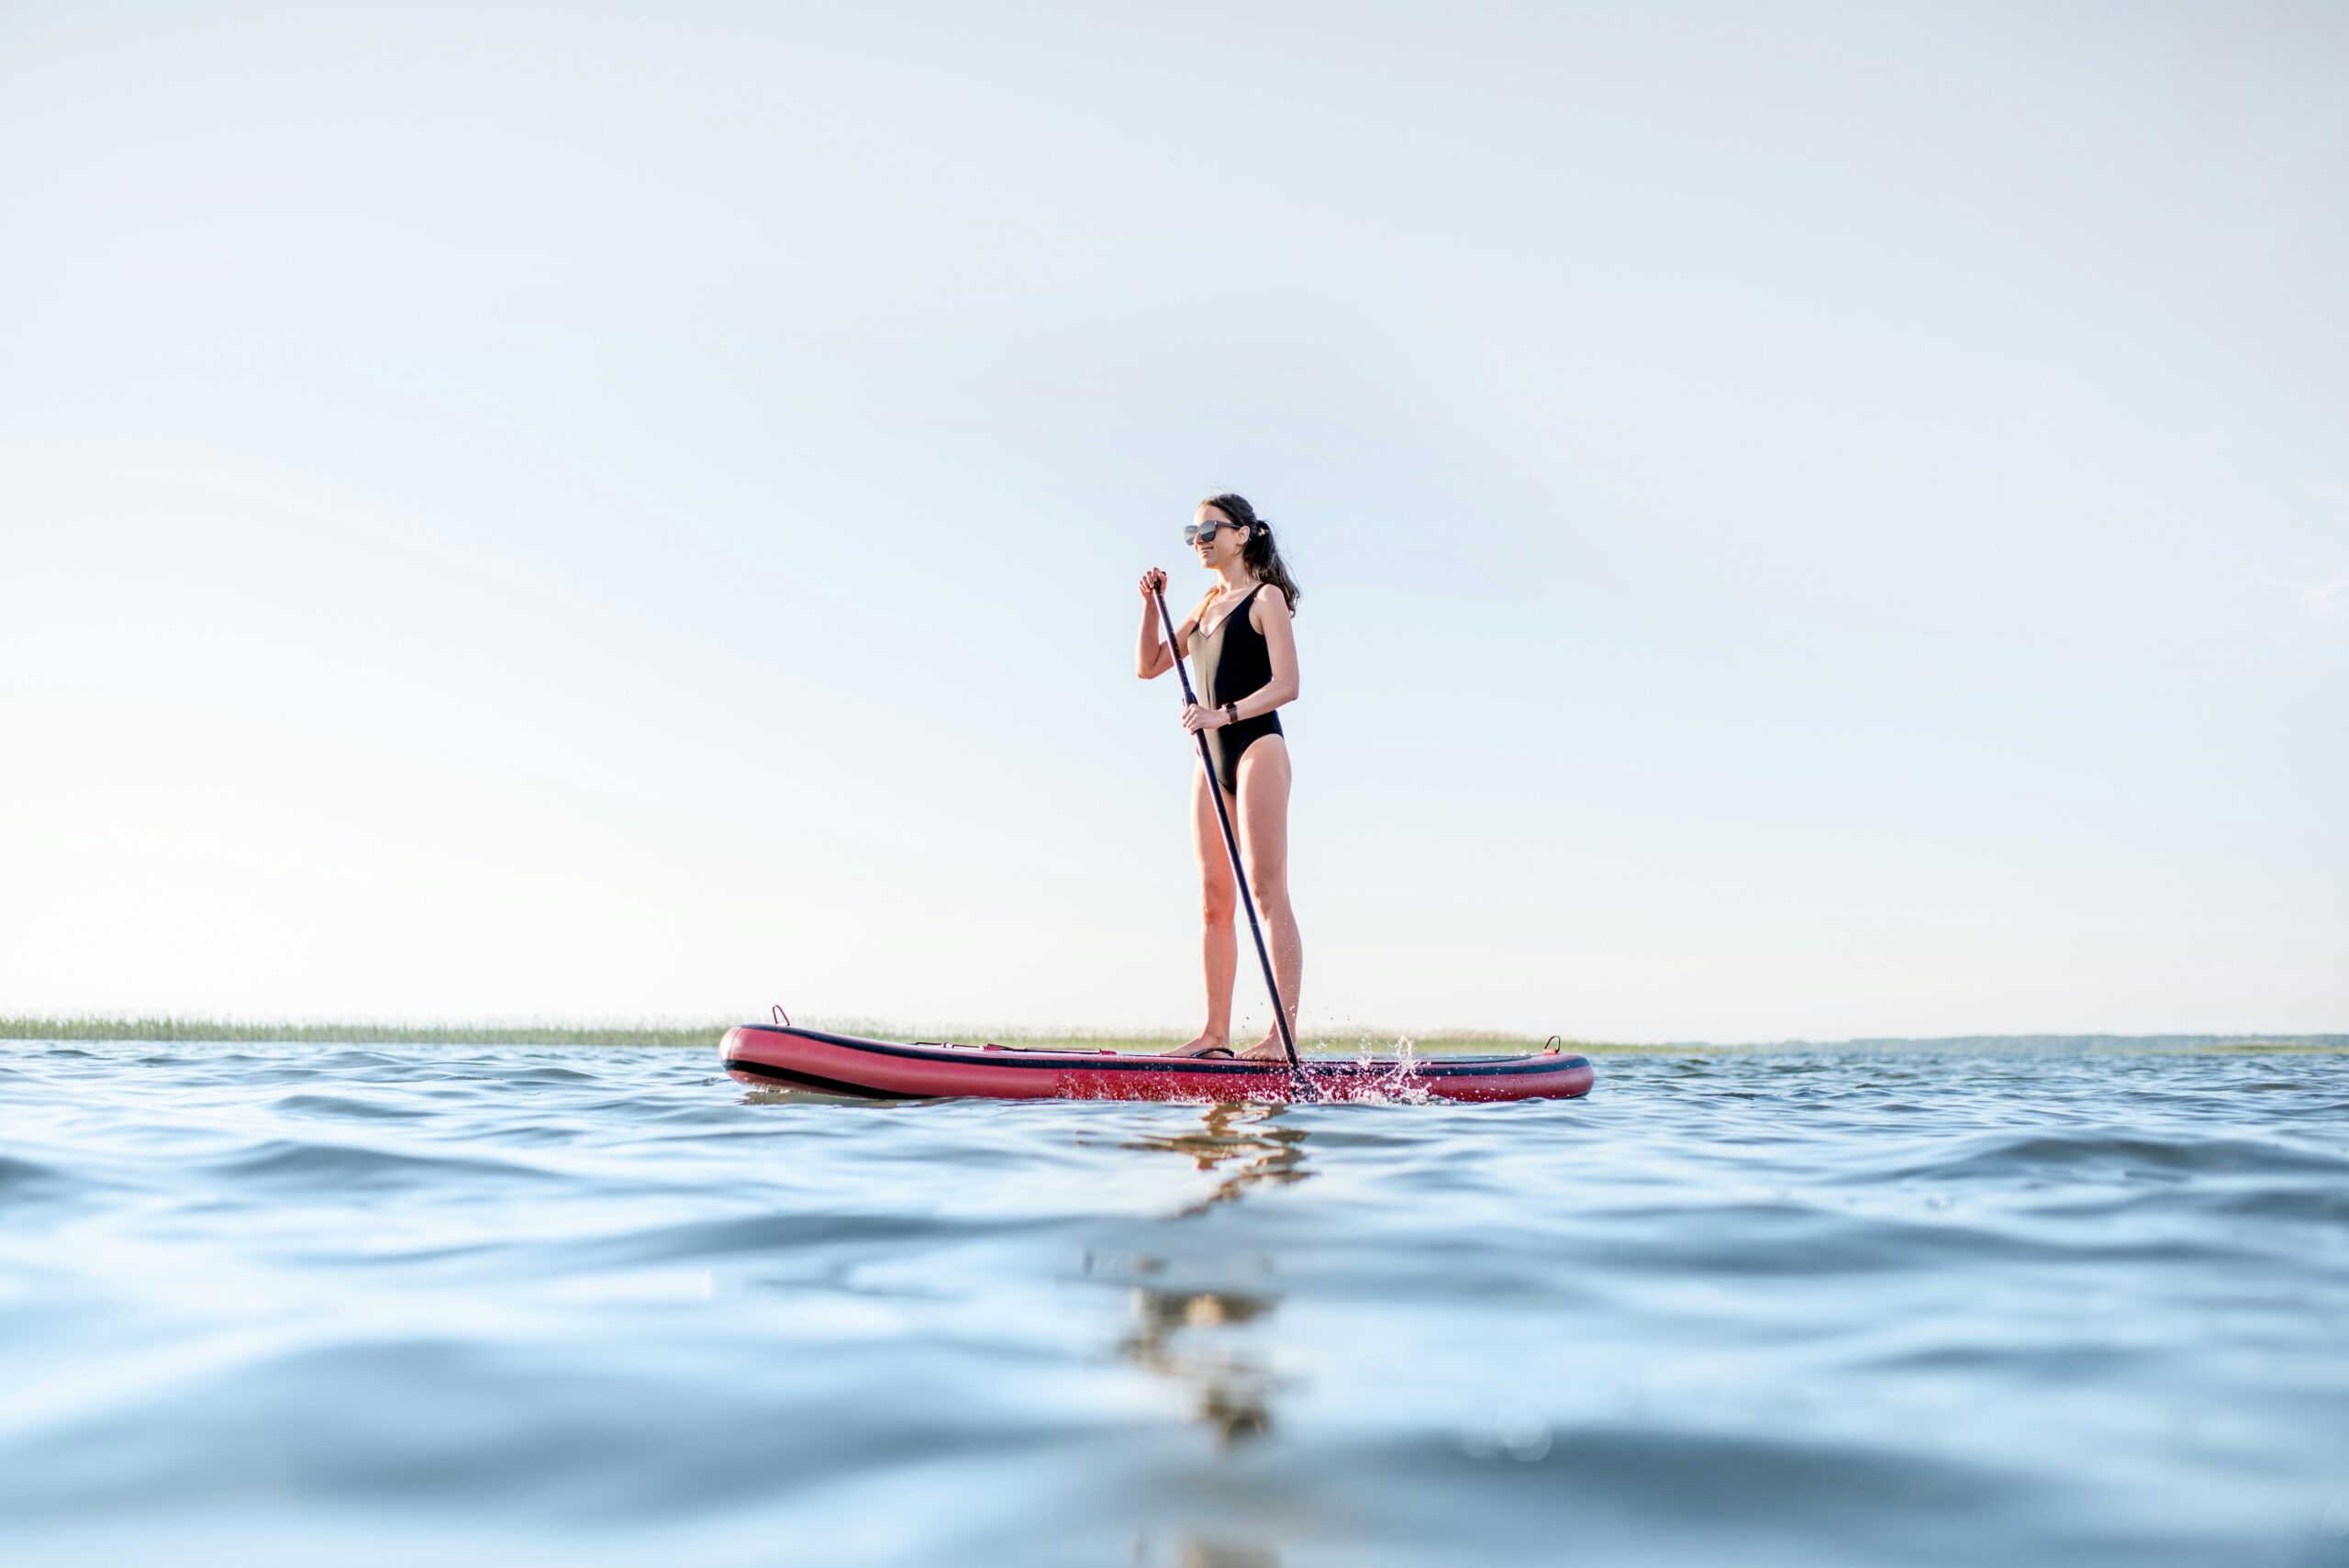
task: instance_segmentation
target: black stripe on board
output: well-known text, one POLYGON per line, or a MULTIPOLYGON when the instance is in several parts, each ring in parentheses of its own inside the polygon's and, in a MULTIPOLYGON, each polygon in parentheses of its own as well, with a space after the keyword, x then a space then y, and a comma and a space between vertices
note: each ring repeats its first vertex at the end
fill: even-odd
MULTIPOLYGON (((970 1064, 1061 1071, 1230 1073, 1235 1072, 1266 1074, 1290 1073, 1287 1062, 1231 1058, 1131 1057, 1110 1053, 1089 1055, 1011 1047, 987 1051, 970 1046, 950 1052, 942 1047, 910 1047, 836 1035, 797 1027, 784 1029, 757 1024, 738 1026, 743 1032, 800 1038, 872 1054, 930 1063, 970 1064), (1018 1060, 1019 1056, 1052 1056, 1053 1060, 1018 1060)), ((1423 1076, 1447 1079, 1541 1075, 1588 1066, 1586 1057, 1542 1054, 1516 1058, 1482 1058, 1475 1063, 1423 1059, 1412 1062, 1413 1070, 1423 1076)), ((1302 1071, 1310 1077, 1386 1076, 1400 1065, 1391 1058, 1364 1067, 1348 1059, 1306 1059, 1302 1071)))
POLYGON ((743 1073, 799 1087, 855 1098, 879 1100, 917 1100, 941 1097, 934 1095, 893 1092, 739 1059, 729 1059, 722 1064, 729 1073, 743 1073))

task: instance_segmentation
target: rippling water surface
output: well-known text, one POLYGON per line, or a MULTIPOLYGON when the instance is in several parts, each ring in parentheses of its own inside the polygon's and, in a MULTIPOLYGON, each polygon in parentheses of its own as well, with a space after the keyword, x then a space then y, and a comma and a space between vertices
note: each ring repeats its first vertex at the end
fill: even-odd
POLYGON ((2349 1563, 2349 1060, 2327 1056, 1604 1056, 1588 1101, 1477 1107, 796 1103, 743 1090, 701 1054, 474 1048, 52 1046, 0 1044, 0 1556, 15 1561, 814 1564, 1958 1563, 2349 1563))

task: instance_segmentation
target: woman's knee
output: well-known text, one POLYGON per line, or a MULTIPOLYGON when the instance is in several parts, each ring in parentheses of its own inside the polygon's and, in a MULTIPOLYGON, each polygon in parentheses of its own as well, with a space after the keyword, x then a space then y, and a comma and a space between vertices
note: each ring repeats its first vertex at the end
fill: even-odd
POLYGON ((1211 927, 1230 925, 1235 917, 1237 907, 1237 895, 1235 886, 1229 883, 1208 883, 1202 889, 1202 917, 1206 925, 1211 927))
POLYGON ((1286 899, 1286 860, 1275 861, 1268 858, 1261 862, 1253 857, 1245 857, 1250 884, 1261 905, 1286 899))

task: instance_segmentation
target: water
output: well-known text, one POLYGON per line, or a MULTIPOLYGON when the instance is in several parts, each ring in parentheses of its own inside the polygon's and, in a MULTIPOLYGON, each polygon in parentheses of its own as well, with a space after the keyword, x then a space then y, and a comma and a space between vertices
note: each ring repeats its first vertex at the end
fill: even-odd
POLYGON ((1176 1564, 2291 1564, 2349 1563, 2349 1059, 2334 1056, 1604 1056, 1590 1100, 1483 1107, 808 1104, 750 1094, 696 1053, 546 1049, 0 1045, 0 1558, 23 1562, 302 1562, 1176 1564))

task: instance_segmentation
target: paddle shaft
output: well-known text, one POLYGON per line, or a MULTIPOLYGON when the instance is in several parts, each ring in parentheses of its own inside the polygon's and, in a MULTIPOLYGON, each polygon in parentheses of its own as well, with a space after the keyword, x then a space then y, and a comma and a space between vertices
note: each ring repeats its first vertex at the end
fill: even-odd
MULTIPOLYGON (((1211 759, 1206 729, 1194 732, 1208 791, 1211 796, 1273 1005, 1281 1037, 1291 1068, 1302 1071, 1286 1006, 1283 1003, 1242 861, 1236 835, 1211 759)), ((1160 611, 1167 643, 1186 702, 1196 706, 1198 700, 1191 684, 1162 588, 1152 592, 1160 611)))

